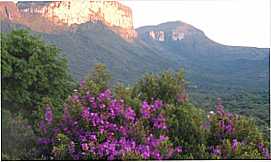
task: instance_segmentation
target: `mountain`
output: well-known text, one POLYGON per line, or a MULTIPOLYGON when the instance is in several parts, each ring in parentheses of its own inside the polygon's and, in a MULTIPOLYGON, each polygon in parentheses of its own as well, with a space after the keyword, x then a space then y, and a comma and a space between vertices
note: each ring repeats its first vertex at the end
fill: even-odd
POLYGON ((12 2, 0 2, 0 14, 3 20, 9 20, 21 24, 31 28, 32 30, 40 32, 45 32, 50 33, 59 31, 72 30, 72 26, 74 27, 81 24, 89 22, 96 22, 100 21, 112 30, 116 32, 126 39, 132 39, 136 37, 136 33, 133 28, 132 12, 130 8, 123 5, 117 1, 96 1, 74 0, 68 1, 59 1, 51 2, 47 1, 33 2, 27 2, 23 1, 16 4, 12 2))
POLYGON ((85 76, 93 65, 97 63, 106 63, 113 75, 114 81, 120 80, 126 83, 132 83, 147 72, 157 72, 168 69, 175 70, 181 68, 185 68, 187 78, 190 82, 190 86, 207 89, 211 88, 216 89, 221 88, 248 88, 252 90, 263 90, 267 89, 269 81, 269 49, 249 47, 238 47, 222 45, 211 40, 200 30, 190 25, 180 21, 163 23, 158 25, 141 27, 137 29, 133 28, 131 9, 116 1, 112 2, 108 1, 97 1, 69 0, 71 1, 51 2, 18 2, 17 4, 10 2, 0 2, 0 10, 2 31, 9 31, 15 28, 26 28, 39 35, 46 41, 56 45, 62 49, 62 53, 68 60, 74 78, 81 79, 85 76))
POLYGON ((174 58, 179 64, 184 66, 188 75, 189 79, 199 86, 204 86, 212 84, 213 86, 222 84, 229 87, 239 87, 241 86, 246 87, 267 89, 269 82, 269 49, 265 48, 246 47, 228 46, 220 44, 211 40, 200 30, 190 25, 180 21, 170 22, 164 23, 154 26, 147 26, 136 29, 139 39, 143 40, 148 46, 164 53, 170 58, 174 58))

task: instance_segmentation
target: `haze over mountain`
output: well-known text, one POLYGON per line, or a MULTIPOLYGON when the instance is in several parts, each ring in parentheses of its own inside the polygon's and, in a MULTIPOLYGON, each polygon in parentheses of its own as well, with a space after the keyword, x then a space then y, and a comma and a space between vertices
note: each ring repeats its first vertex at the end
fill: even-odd
POLYGON ((99 63, 105 63, 110 71, 112 72, 114 81, 119 80, 126 83, 131 83, 142 76, 145 72, 157 72, 168 69, 176 70, 180 68, 185 68, 186 76, 192 86, 201 87, 227 87, 236 88, 265 89, 268 87, 269 69, 269 49, 226 46, 209 39, 202 31, 190 25, 180 21, 172 22, 168 22, 155 26, 147 26, 136 29, 133 28, 132 12, 130 8, 125 6, 118 2, 100 1, 86 1, 70 0, 72 1, 54 2, 19 2, 16 4, 12 2, 0 2, 1 30, 6 32, 16 28, 25 28, 29 29, 34 33, 41 35, 44 40, 53 44, 62 49, 63 55, 68 59, 71 71, 75 79, 82 79, 89 71, 94 64, 99 63))

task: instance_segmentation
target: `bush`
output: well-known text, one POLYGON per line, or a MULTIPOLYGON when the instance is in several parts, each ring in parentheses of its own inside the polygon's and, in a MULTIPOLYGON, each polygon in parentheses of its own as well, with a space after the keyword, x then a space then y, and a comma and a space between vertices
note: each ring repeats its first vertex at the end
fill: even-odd
POLYGON ((209 157, 207 156, 206 158, 206 148, 205 148, 207 144, 207 131, 204 127, 204 124, 206 120, 206 116, 204 112, 201 110, 196 108, 192 105, 188 103, 185 104, 177 106, 172 105, 168 105, 168 108, 164 110, 166 110, 166 115, 168 119, 167 123, 169 127, 168 135, 174 144, 183 146, 184 150, 184 154, 189 154, 191 158, 198 159, 205 159, 209 157))
POLYGON ((137 82, 133 89, 132 97, 134 98, 138 98, 142 100, 152 101, 154 99, 160 99, 164 101, 166 103, 171 103, 175 104, 179 102, 186 102, 188 97, 185 91, 185 87, 184 74, 183 70, 179 70, 176 74, 169 71, 159 74, 161 75, 148 74, 150 75, 145 75, 144 78, 137 82))
POLYGON ((224 159, 270 159, 270 154, 267 148, 268 142, 263 137, 263 135, 256 126, 255 122, 247 118, 227 112, 225 112, 220 100, 219 98, 216 108, 216 113, 210 115, 209 121, 210 133, 208 139, 208 144, 211 150, 211 154, 213 158, 224 159))
POLYGON ((140 112, 136 113, 133 108, 128 105, 121 99, 114 99, 109 89, 102 91, 97 95, 92 93, 91 89, 87 89, 89 85, 86 82, 80 85, 79 91, 74 93, 69 99, 65 105, 63 117, 60 121, 53 120, 52 115, 52 110, 49 108, 46 109, 44 120, 40 122, 41 136, 39 143, 46 160, 51 157, 56 160, 65 160, 69 159, 78 160, 123 160, 158 159, 169 159, 179 155, 182 151, 180 146, 174 147, 166 135, 167 129, 166 120, 163 113, 164 107, 160 100, 155 100, 152 105, 145 101, 141 103, 140 112))
POLYGON ((38 110, 38 108, 43 106, 42 101, 47 97, 56 109, 57 108, 62 105, 72 88, 73 84, 68 72, 66 60, 59 55, 59 50, 54 46, 45 44, 40 38, 31 35, 25 30, 16 30, 6 34, 1 32, 1 61, 2 73, 1 77, 2 85, 2 108, 8 109, 14 113, 20 112, 25 118, 33 118, 32 114, 38 110))

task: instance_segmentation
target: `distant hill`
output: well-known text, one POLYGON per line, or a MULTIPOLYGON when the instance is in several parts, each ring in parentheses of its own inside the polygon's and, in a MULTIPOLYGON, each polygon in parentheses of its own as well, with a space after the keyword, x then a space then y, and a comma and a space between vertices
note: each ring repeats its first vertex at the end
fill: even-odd
POLYGON ((214 85, 222 84, 226 86, 235 87, 233 86, 239 87, 262 88, 267 89, 269 82, 269 49, 265 48, 243 47, 228 46, 217 43, 211 40, 200 30, 190 25, 180 21, 169 22, 154 26, 141 27, 136 30, 139 36, 138 38, 154 49, 160 51, 170 58, 174 58, 179 64, 185 67, 188 79, 192 81, 199 86, 214 85))

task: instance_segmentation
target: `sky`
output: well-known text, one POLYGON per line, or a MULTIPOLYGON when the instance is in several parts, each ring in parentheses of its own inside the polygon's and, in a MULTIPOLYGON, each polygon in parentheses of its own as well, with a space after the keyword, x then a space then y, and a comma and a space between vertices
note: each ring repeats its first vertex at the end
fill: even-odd
POLYGON ((148 25, 154 25, 165 22, 171 21, 180 20, 194 26, 195 27, 202 30, 209 38, 217 42, 228 45, 241 46, 264 47, 270 47, 270 7, 271 9, 270 0, 166 0, 122 0, 122 3, 133 9, 133 16, 134 26, 137 27, 148 25))

